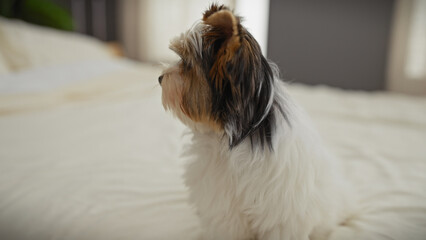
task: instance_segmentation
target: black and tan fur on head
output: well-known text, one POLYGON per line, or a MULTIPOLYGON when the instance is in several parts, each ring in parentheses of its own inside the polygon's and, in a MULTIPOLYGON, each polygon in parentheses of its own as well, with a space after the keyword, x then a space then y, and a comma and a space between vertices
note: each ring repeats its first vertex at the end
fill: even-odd
POLYGON ((259 146, 272 148, 272 140, 276 114, 285 115, 282 107, 277 99, 274 89, 276 84, 276 74, 270 64, 264 57, 257 42, 253 37, 241 24, 241 19, 225 6, 213 4, 204 14, 201 22, 188 31, 172 41, 170 48, 178 54, 181 59, 177 66, 166 70, 163 75, 164 80, 161 84, 163 89, 163 103, 166 109, 170 109, 186 124, 192 126, 202 126, 219 133, 223 133, 229 140, 229 147, 233 148, 248 138, 253 146, 259 146))

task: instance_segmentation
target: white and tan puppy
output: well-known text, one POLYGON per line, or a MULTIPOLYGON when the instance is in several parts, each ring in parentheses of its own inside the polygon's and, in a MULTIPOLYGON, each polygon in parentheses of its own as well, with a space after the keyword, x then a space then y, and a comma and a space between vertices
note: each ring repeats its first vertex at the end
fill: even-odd
POLYGON ((214 4, 203 14, 203 19, 186 32, 172 41, 170 48, 180 56, 181 60, 175 65, 165 70, 159 79, 163 93, 162 99, 165 109, 172 111, 178 118, 192 130, 193 136, 191 145, 186 153, 189 159, 184 180, 190 189, 190 201, 196 208, 205 231, 205 237, 212 240, 259 239, 293 240, 326 239, 336 225, 341 224, 348 215, 349 192, 337 160, 324 149, 321 141, 306 115, 288 96, 283 82, 279 79, 277 67, 263 56, 256 40, 240 23, 240 17, 236 16, 227 7, 214 4))

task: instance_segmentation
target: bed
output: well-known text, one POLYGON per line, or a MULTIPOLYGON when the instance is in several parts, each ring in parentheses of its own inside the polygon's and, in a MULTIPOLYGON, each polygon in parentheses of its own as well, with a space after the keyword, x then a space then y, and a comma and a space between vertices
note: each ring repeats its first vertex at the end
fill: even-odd
MULTIPOLYGON (((189 141, 185 127, 177 120, 163 110, 161 103, 161 89, 156 80, 162 68, 112 56, 102 43, 80 36, 64 47, 57 33, 0 18, 0 239, 15 240, 32 240, 59 239, 63 240, 170 239, 199 239, 200 232, 198 221, 193 209, 187 203, 187 190, 181 178, 185 162, 180 156, 183 145, 189 141), (25 47, 25 36, 29 30, 30 36, 51 37, 48 54, 41 56, 38 51, 47 52, 41 47, 25 47), (89 49, 82 55, 82 49, 89 49)), ((361 200, 357 215, 333 231, 329 239, 399 239, 403 240, 426 239, 426 98, 401 95, 383 92, 372 93, 340 90, 322 86, 289 85, 289 92, 310 114, 328 147, 344 162, 350 173, 348 177, 361 200)), ((68 35, 61 40, 67 41, 68 35)))

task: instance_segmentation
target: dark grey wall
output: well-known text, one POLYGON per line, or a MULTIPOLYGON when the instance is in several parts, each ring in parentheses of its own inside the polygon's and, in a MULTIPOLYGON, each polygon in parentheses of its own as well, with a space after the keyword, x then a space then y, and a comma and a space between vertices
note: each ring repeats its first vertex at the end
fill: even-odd
POLYGON ((280 68, 284 78, 289 81, 301 82, 309 84, 324 84, 349 89, 379 90, 384 88, 386 63, 391 21, 393 10, 394 0, 270 0, 270 13, 268 47, 268 58, 276 62, 280 68))

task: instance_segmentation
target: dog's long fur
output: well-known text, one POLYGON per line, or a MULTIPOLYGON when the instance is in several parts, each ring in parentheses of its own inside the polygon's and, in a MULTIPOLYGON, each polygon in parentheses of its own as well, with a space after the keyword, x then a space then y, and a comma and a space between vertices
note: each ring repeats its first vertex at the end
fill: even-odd
POLYGON ((160 80, 163 91, 163 106, 170 110, 184 123, 192 129, 192 143, 185 152, 189 159, 184 180, 190 191, 190 202, 196 207, 207 239, 290 239, 294 240, 325 239, 330 235, 333 227, 341 223, 347 215, 350 199, 339 162, 324 149, 320 139, 304 112, 290 99, 284 84, 279 78, 276 66, 264 58, 256 41, 240 23, 240 18, 236 16, 226 7, 213 4, 204 14, 202 21, 197 23, 188 31, 172 41, 171 47, 181 58, 180 62, 165 70, 160 80))

